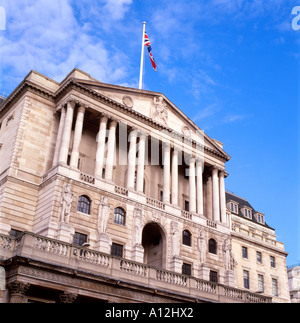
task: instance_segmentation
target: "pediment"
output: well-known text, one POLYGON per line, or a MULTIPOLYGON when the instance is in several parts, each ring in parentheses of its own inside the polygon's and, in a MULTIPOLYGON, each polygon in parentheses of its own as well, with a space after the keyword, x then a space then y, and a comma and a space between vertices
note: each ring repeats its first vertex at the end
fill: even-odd
POLYGON ((194 140, 199 143, 203 144, 212 151, 216 151, 226 159, 229 160, 230 158, 224 151, 221 143, 212 139, 207 135, 174 104, 162 93, 154 92, 107 84, 99 82, 95 80, 88 80, 76 79, 76 82, 87 88, 96 92, 107 98, 113 102, 124 105, 127 109, 131 109, 143 115, 166 128, 171 129, 175 132, 189 139, 194 140))

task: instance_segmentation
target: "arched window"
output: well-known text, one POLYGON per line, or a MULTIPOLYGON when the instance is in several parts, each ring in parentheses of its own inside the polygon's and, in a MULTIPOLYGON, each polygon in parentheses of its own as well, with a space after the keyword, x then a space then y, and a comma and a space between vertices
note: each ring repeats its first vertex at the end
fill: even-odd
POLYGON ((77 211, 87 214, 90 214, 91 202, 91 201, 88 196, 83 195, 81 196, 80 196, 78 200, 78 204, 77 211))
POLYGON ((182 233, 182 242, 184 245, 191 246, 191 234, 188 230, 184 230, 182 233))
POLYGON ((209 253, 216 254, 217 254, 217 244, 215 240, 214 239, 210 239, 209 242, 209 253))
POLYGON ((120 224, 121 225, 125 225, 125 220, 126 214, 123 208, 117 207, 116 209, 115 207, 114 214, 114 223, 120 224))

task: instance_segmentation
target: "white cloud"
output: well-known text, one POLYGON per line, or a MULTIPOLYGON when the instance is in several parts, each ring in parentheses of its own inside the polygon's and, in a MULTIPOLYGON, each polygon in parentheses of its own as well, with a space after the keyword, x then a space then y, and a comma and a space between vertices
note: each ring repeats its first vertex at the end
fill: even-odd
MULTIPOLYGON (((75 13, 71 5, 72 0, 44 0, 34 1, 16 0, 12 2, 4 1, 7 14, 7 30, 0 33, 0 58, 2 70, 1 74, 8 70, 12 79, 18 78, 18 82, 32 69, 36 70, 60 81, 75 67, 82 69, 101 81, 114 83, 123 82, 128 74, 129 64, 123 64, 129 60, 125 54, 110 45, 108 46, 104 40, 89 33, 78 23, 75 13)), ((107 12, 114 11, 111 19, 122 19, 132 0, 109 1, 105 4, 107 12)))

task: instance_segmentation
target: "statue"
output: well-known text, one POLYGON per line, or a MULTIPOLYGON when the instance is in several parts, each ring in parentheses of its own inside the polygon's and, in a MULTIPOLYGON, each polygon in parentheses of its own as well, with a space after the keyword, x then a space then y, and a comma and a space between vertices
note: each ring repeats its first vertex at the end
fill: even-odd
POLYGON ((110 206, 108 203, 108 199, 106 196, 102 196, 99 206, 98 215, 98 232, 101 233, 106 233, 107 227, 107 223, 109 218, 110 212, 110 206))
POLYGON ((200 263, 203 264, 204 264, 206 260, 207 244, 207 243, 203 229, 202 231, 201 229, 200 234, 198 240, 198 247, 200 254, 200 263))
POLYGON ((134 211, 134 233, 133 240, 135 245, 141 245, 142 237, 142 210, 138 208, 135 208, 134 211))
POLYGON ((178 223, 174 221, 172 221, 171 224, 171 254, 174 258, 174 256, 179 256, 180 250, 180 239, 181 241, 179 234, 178 223))
POLYGON ((151 118, 154 119, 158 119, 159 121, 163 121, 163 122, 167 127, 168 112, 166 106, 166 105, 163 101, 163 97, 159 96, 160 97, 156 97, 153 99, 153 103, 155 107, 155 111, 153 113, 152 111, 151 118))
POLYGON ((232 261, 231 244, 229 239, 226 239, 224 243, 223 249, 224 255, 224 262, 225 270, 233 270, 232 261))
POLYGON ((62 195, 61 206, 60 222, 64 223, 69 224, 70 213, 71 209, 71 205, 73 201, 74 197, 74 195, 71 190, 71 184, 69 183, 65 185, 62 195))

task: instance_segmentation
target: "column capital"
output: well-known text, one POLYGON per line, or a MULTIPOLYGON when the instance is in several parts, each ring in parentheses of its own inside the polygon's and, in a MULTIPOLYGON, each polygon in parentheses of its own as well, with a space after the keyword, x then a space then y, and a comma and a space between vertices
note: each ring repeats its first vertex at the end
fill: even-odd
POLYGON ((64 292, 60 294, 59 299, 60 299, 60 303, 73 303, 76 299, 78 295, 76 294, 69 293, 65 292, 64 292))
POLYGON ((117 126, 118 122, 119 122, 115 117, 111 117, 110 120, 110 126, 117 126))
POLYGON ((28 283, 24 283, 19 281, 15 281, 8 284, 8 288, 10 292, 11 296, 24 296, 30 286, 30 284, 28 283))
POLYGON ((78 113, 85 113, 85 111, 87 107, 84 105, 79 105, 78 109, 78 113))

